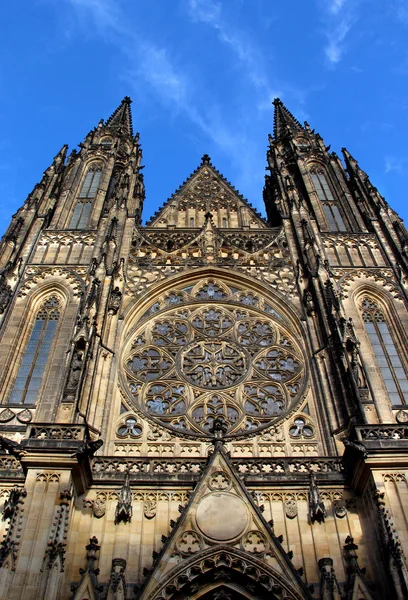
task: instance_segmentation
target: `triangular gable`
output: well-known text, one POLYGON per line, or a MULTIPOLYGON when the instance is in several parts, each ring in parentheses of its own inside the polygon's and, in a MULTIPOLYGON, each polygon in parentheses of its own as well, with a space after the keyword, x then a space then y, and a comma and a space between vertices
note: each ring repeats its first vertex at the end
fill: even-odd
POLYGON ((349 592, 347 596, 347 600, 374 600, 374 599, 364 580, 358 572, 354 574, 354 581, 350 582, 351 584, 349 592))
MULTIPOLYGON (((228 585, 232 573, 243 586, 252 585, 259 588, 261 598, 266 594, 273 600, 273 590, 284 589, 288 600, 311 598, 309 591, 242 482, 234 471, 221 442, 216 442, 216 447, 202 476, 180 518, 158 557, 140 595, 140 600, 159 598, 165 589, 167 598, 172 598, 171 590, 178 589, 183 582, 190 587, 182 592, 187 596, 209 578, 217 579, 220 585, 228 585), (186 580, 183 572, 187 570, 189 575, 186 580), (256 581, 250 580, 256 573, 256 581), (249 582, 243 583, 246 576, 249 582)), ((254 597, 259 596, 254 590, 254 597)))
POLYGON ((72 599, 73 600, 99 600, 100 597, 98 593, 95 593, 94 586, 90 575, 88 571, 84 576, 77 589, 72 599))
POLYGON ((167 201, 146 225, 150 227, 200 228, 204 225, 206 214, 211 213, 215 224, 218 228, 235 228, 268 229, 268 225, 262 217, 248 202, 224 177, 212 164, 208 155, 204 155, 201 164, 167 201))

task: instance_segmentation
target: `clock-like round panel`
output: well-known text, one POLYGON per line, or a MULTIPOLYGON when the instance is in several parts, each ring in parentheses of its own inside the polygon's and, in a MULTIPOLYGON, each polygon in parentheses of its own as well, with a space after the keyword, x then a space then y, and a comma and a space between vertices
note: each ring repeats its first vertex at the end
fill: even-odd
POLYGON ((242 534, 248 526, 249 520, 249 514, 244 502, 241 498, 230 493, 218 492, 203 497, 198 504, 196 512, 196 520, 198 527, 203 534, 208 537, 219 542, 226 542, 234 539, 242 534))

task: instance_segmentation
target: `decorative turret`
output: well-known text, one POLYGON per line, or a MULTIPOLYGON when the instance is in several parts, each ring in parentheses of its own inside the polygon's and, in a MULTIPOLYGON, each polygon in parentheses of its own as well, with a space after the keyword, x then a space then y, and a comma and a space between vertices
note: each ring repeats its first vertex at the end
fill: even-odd
POLYGON ((301 124, 285 106, 279 98, 277 98, 272 102, 275 108, 274 117, 274 139, 277 140, 300 132, 304 129, 301 124))
POLYGON ((111 129, 113 132, 120 133, 133 137, 133 132, 132 117, 130 107, 132 101, 129 96, 125 96, 118 108, 114 111, 107 121, 105 126, 111 129))

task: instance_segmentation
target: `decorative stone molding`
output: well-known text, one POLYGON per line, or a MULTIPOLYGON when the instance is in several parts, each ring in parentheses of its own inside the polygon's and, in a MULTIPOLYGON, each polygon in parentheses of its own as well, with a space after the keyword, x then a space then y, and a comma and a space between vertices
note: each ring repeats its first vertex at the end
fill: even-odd
POLYGON ((115 511, 115 524, 122 522, 126 523, 131 522, 132 516, 132 496, 130 487, 129 482, 129 473, 127 470, 125 477, 125 481, 119 493, 119 499, 115 511))
POLYGON ((359 270, 340 269, 334 268, 333 271, 339 287, 343 299, 349 297, 349 290, 353 283, 354 282, 360 279, 369 280, 384 287, 395 299, 400 300, 402 299, 400 288, 394 278, 393 270, 390 268, 372 268, 368 271, 363 269, 359 270))
POLYGON ((143 513, 145 517, 146 518, 150 520, 156 516, 157 508, 157 501, 154 499, 148 498, 150 499, 145 500, 143 504, 143 513))
POLYGON ((186 556, 194 554, 200 551, 202 547, 202 539, 195 531, 189 530, 183 532, 179 537, 176 542, 176 547, 180 554, 186 556))
POLYGON ((27 278, 23 281, 18 293, 18 297, 23 297, 27 295, 31 289, 43 281, 48 278, 64 279, 70 286, 73 290, 74 297, 78 297, 82 296, 84 283, 83 279, 86 274, 86 271, 80 268, 75 268, 75 271, 59 267, 28 267, 26 271, 27 278))
POLYGON ((28 432, 28 438, 32 439, 49 440, 70 440, 81 441, 85 439, 86 434, 86 430, 85 426, 79 425, 77 426, 69 424, 50 425, 46 424, 39 425, 31 425, 28 432))
POLYGON ((72 497, 70 491, 66 490, 60 493, 60 503, 56 510, 47 546, 41 571, 51 571, 56 563, 60 571, 63 572, 65 565, 65 557, 67 541, 69 520, 69 508, 72 497))
POLYGON ((23 516, 23 510, 24 500, 27 495, 25 488, 15 487, 10 490, 10 494, 3 507, 3 520, 11 519, 5 535, 0 544, 0 568, 5 566, 8 561, 8 567, 11 571, 15 571, 18 552, 20 547, 23 516))
POLYGON ((36 477, 36 482, 47 483, 57 483, 60 481, 61 473, 57 473, 53 472, 54 473, 44 472, 37 472, 36 477))
MULTIPOLYGON (((309 479, 311 472, 330 478, 344 480, 342 458, 297 458, 283 457, 276 460, 265 458, 260 459, 252 458, 241 459, 232 457, 232 463, 238 473, 248 478, 261 476, 265 479, 284 478, 297 478, 304 481, 309 479)), ((133 459, 125 457, 97 457, 92 460, 92 470, 95 481, 110 473, 110 478, 116 479, 128 470, 131 478, 136 480, 153 475, 161 477, 171 477, 177 474, 191 475, 194 480, 203 470, 206 464, 206 458, 197 458, 193 460, 185 458, 172 459, 166 458, 155 458, 133 459)))
POLYGON ((70 246, 76 244, 87 246, 95 246, 96 234, 88 231, 74 231, 48 230, 42 233, 38 242, 38 246, 46 246, 50 244, 65 246, 70 246))
POLYGON ((298 513, 298 509, 297 505, 296 500, 292 499, 289 499, 285 500, 284 505, 285 515, 290 519, 292 519, 296 517, 298 513))

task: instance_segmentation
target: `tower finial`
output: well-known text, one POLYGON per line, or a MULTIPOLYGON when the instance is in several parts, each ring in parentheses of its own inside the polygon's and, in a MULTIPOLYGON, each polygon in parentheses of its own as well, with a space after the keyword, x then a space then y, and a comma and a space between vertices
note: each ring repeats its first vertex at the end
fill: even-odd
POLYGON ((301 124, 285 106, 279 98, 274 98, 273 104, 275 108, 274 115, 274 136, 275 140, 293 134, 300 132, 303 128, 301 124))
POLYGON ((129 96, 125 96, 122 101, 118 108, 115 110, 106 123, 106 127, 114 129, 121 129, 126 135, 133 136, 132 114, 131 113, 130 105, 132 101, 129 96))

